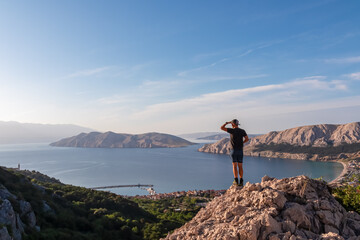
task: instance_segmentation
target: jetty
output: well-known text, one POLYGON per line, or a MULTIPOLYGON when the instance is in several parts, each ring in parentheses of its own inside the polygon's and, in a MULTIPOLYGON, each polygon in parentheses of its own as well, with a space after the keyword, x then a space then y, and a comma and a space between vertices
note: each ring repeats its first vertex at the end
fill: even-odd
POLYGON ((147 184, 137 184, 135 185, 119 185, 107 186, 95 187, 89 188, 94 190, 101 189, 117 188, 128 187, 139 187, 137 188, 145 187, 149 187, 151 188, 155 185, 147 184))

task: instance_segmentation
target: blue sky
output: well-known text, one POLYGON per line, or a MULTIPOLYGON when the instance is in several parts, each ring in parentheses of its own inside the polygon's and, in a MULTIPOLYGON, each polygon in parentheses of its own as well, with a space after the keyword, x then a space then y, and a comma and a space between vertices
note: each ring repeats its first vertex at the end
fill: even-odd
POLYGON ((323 123, 346 123, 360 120, 360 1, 355 1, 142 1, 15 1, 0 1, 0 121, 11 121, 59 124, 72 123, 103 131, 138 133, 154 131, 176 134, 205 131, 218 131, 221 124, 237 117, 248 133, 261 133, 303 125, 323 123))

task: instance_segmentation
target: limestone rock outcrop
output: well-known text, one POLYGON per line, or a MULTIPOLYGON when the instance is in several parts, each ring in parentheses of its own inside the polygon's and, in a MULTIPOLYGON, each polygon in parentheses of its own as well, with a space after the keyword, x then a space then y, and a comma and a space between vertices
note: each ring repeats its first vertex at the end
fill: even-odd
POLYGON ((230 142, 229 138, 224 138, 212 144, 206 144, 202 147, 198 151, 205 152, 219 154, 229 154, 230 150, 230 142))
POLYGON ((267 144, 279 144, 284 143, 292 145, 303 146, 317 146, 322 147, 330 145, 335 146, 345 144, 360 143, 360 122, 352 122, 354 123, 342 124, 344 125, 325 124, 305 126, 293 128, 282 131, 274 131, 264 135, 259 136, 254 138, 250 141, 250 145, 255 145, 260 143, 267 144))
POLYGON ((24 227, 34 228, 36 225, 36 219, 35 214, 29 202, 23 200, 19 200, 16 196, 9 192, 4 186, 0 184, 0 226, 4 226, 0 228, 0 239, 8 239, 21 240, 24 232, 24 227), (16 212, 14 209, 13 203, 19 206, 19 212, 16 212))
POLYGON ((189 222, 166 237, 167 240, 194 239, 198 240, 202 239, 213 240, 217 239, 236 240, 240 239, 253 240, 263 239, 278 240, 325 239, 339 239, 360 240, 360 215, 354 212, 347 212, 330 193, 326 183, 301 176, 291 178, 277 179, 264 176, 261 183, 252 184, 248 183, 242 188, 232 185, 225 194, 216 198, 204 208, 189 222))

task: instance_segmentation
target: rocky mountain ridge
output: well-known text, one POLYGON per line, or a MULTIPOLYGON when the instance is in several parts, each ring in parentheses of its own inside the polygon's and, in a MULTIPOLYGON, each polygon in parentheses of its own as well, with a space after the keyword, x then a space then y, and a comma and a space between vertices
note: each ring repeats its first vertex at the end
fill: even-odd
MULTIPOLYGON (((360 157, 360 122, 353 123, 338 125, 326 124, 306 126, 289 129, 282 131, 274 131, 267 134, 250 138, 249 143, 244 146, 244 155, 279 158, 286 158, 308 160, 332 160, 351 157, 360 157), (351 145, 349 150, 345 151, 342 145, 351 145), (339 151, 333 151, 337 149, 339 151)), ((225 154, 230 153, 230 144, 229 139, 222 139, 217 142, 212 144, 206 144, 198 150, 202 152, 225 154)))
POLYGON ((346 239, 353 240, 360 239, 360 215, 351 211, 347 212, 331 194, 325 182, 314 180, 304 176, 300 176, 291 178, 277 179, 265 176, 260 183, 252 184, 248 183, 242 188, 234 185, 223 195, 216 198, 204 208, 189 222, 166 237, 167 240, 194 239, 198 240, 203 239, 223 239, 232 240, 245 239, 249 240, 268 239, 272 240, 333 239, 346 239))
POLYGON ((148 133, 135 135, 129 134, 120 134, 112 132, 107 132, 103 133, 97 132, 92 132, 90 133, 82 133, 76 136, 68 138, 62 139, 59 141, 50 144, 51 146, 62 147, 73 147, 96 148, 155 148, 178 147, 182 147, 194 144, 179 137, 167 134, 157 133, 148 133))
POLYGON ((272 131, 267 134, 256 137, 251 139, 249 145, 266 144, 280 144, 284 143, 292 145, 301 146, 312 146, 319 147, 332 146, 336 146, 344 144, 360 143, 360 122, 352 122, 354 123, 342 124, 343 125, 328 124, 312 125, 293 128, 282 131, 272 131))
MULTIPOLYGON (((0 240, 21 240, 23 235, 27 231, 40 231, 40 228, 37 224, 37 220, 33 209, 30 203, 21 197, 10 192, 4 185, 0 183, 0 240)), ((7 173, 0 169, 3 176, 0 177, 6 177, 7 173)), ((8 179, 9 182, 13 179, 8 179)))

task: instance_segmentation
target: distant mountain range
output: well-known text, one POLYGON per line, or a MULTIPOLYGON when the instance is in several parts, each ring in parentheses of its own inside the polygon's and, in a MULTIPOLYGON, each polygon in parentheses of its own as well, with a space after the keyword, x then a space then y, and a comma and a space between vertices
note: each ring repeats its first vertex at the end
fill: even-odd
POLYGON ((195 132, 197 133, 192 133, 184 134, 176 135, 179 137, 189 139, 201 139, 206 137, 213 136, 220 134, 223 134, 220 132, 195 132))
MULTIPOLYGON (((229 133, 220 133, 218 134, 209 136, 200 138, 196 138, 199 140, 220 140, 224 138, 228 138, 230 137, 229 133)), ((250 138, 253 138, 260 135, 261 134, 248 134, 249 139, 250 138)))
POLYGON ((8 122, 0 121, 0 144, 13 144, 30 143, 51 142, 69 136, 78 134, 82 132, 86 132, 95 131, 92 129, 83 127, 75 125, 65 124, 43 124, 25 123, 21 123, 12 121, 8 122))
POLYGON ((133 135, 129 134, 122 134, 111 132, 99 133, 101 132, 92 132, 90 133, 82 133, 76 136, 71 137, 67 138, 61 140, 50 144, 51 146, 64 147, 72 147, 95 148, 167 148, 182 147, 187 146, 195 144, 179 137, 167 134, 157 133, 149 133, 133 135))
MULTIPOLYGON (((219 140, 223 138, 229 138, 229 134, 224 132, 197 132, 199 133, 194 133, 184 134, 178 135, 179 137, 187 139, 200 140, 219 140)), ((253 137, 258 136, 261 134, 249 134, 249 137, 253 137)))
POLYGON ((218 134, 202 137, 196 138, 199 140, 219 140, 223 138, 229 137, 229 134, 227 133, 218 133, 218 134))
MULTIPOLYGON (((289 129, 282 131, 274 131, 267 134, 251 138, 249 143, 244 148, 244 155, 270 157, 302 159, 319 160, 329 160, 342 158, 360 156, 360 122, 339 125, 329 124, 324 124, 298 127, 289 129)), ((204 152, 225 154, 229 153, 230 145, 229 140, 225 138, 213 144, 205 144, 199 151, 204 152)))

